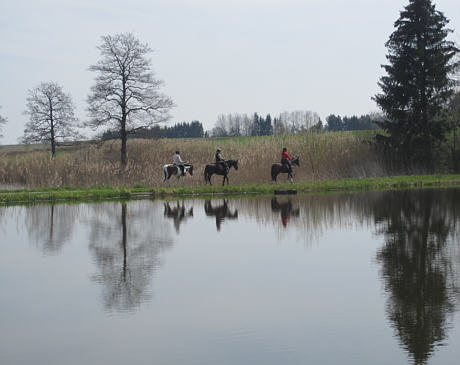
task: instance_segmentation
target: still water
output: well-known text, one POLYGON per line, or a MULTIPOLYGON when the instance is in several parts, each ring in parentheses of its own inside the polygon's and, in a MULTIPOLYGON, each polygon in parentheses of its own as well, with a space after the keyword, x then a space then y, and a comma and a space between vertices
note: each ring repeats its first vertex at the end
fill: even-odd
POLYGON ((201 364, 458 364, 460 354, 460 189, 280 197, 171 201, 143 201, 0 207, 0 364, 27 364, 201 364))

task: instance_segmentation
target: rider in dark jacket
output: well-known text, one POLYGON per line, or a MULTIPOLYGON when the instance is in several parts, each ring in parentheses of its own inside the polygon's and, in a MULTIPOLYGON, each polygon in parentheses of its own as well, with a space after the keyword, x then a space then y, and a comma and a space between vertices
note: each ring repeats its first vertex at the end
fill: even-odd
POLYGON ((224 171, 225 169, 228 173, 228 169, 229 169, 227 164, 221 153, 221 148, 218 148, 216 152, 215 158, 216 162, 216 166, 217 166, 219 170, 224 171))

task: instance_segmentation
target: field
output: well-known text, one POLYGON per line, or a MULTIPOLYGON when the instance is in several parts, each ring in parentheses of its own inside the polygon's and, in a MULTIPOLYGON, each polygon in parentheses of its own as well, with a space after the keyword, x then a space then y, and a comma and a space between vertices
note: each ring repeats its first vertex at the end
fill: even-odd
MULTIPOLYGON (((162 166, 167 163, 171 163, 175 150, 179 148, 183 159, 193 164, 195 173, 193 177, 188 176, 183 182, 184 186, 198 187, 204 184, 203 172, 206 164, 213 162, 216 149, 221 147, 225 159, 239 159, 239 170, 229 172, 230 184, 263 184, 270 183, 270 169, 272 164, 279 161, 282 148, 286 146, 292 156, 300 155, 300 167, 295 168, 295 182, 318 181, 329 179, 389 176, 395 173, 385 166, 382 156, 371 145, 372 132, 307 133, 303 134, 260 137, 245 137, 222 139, 192 139, 128 140, 128 164, 125 169, 120 167, 120 141, 107 141, 101 144, 87 142, 59 147, 56 157, 52 158, 45 145, 36 145, 0 146, 0 185, 19 186, 27 188, 72 186, 77 187, 109 186, 114 187, 164 187, 162 166)), ((221 184, 222 178, 215 176, 212 181, 216 185, 221 184)), ((406 174, 423 173, 423 171, 407 171, 406 174)), ((284 183, 286 174, 278 179, 284 183)), ((178 184, 173 178, 172 185, 178 184)))

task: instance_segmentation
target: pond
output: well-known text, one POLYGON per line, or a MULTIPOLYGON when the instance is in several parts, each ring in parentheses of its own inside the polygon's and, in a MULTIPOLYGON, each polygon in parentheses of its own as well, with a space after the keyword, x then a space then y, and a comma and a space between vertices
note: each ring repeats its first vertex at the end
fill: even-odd
POLYGON ((174 201, 146 200, 118 202, 0 207, 0 285, 0 364, 201 364, 457 364, 460 357, 460 189, 381 192, 174 201))

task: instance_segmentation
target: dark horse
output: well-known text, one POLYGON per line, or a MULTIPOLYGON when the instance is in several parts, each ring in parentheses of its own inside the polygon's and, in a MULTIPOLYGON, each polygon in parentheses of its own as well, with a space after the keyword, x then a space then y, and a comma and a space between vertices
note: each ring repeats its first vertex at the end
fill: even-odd
MULTIPOLYGON (((287 167, 283 164, 280 163, 276 163, 272 165, 271 169, 271 173, 272 181, 275 182, 277 181, 277 175, 281 173, 288 173, 288 177, 287 177, 292 183, 293 179, 293 176, 289 172, 287 167)), ((300 166, 299 160, 299 156, 294 157, 291 161, 292 166, 297 165, 295 166, 300 166)))
MULTIPOLYGON (((171 176, 176 175, 178 181, 180 177, 182 177, 179 167, 172 164, 168 164, 163 166, 164 182, 168 184, 169 186, 169 180, 171 176)), ((192 177, 193 175, 193 165, 189 164, 184 164, 184 170, 186 175, 187 171, 192 177)))
POLYGON ((283 226, 285 227, 288 225, 289 219, 292 217, 290 216, 299 217, 300 209, 298 208, 294 209, 291 199, 289 199, 286 201, 280 201, 275 197, 273 197, 271 201, 271 208, 273 212, 280 212, 281 214, 281 218, 283 226))
MULTIPOLYGON (((222 186, 225 184, 225 180, 227 180, 227 185, 229 184, 228 171, 220 169, 216 164, 209 164, 205 166, 204 175, 206 185, 209 182, 210 185, 212 185, 211 180, 212 175, 215 174, 219 175, 223 175, 223 179, 222 186)), ((235 170, 238 170, 238 160, 227 160, 226 162, 230 171, 231 166, 232 168, 233 166, 235 170)))
POLYGON ((238 219, 238 211, 236 208, 233 213, 228 206, 228 202, 225 198, 223 204, 218 206, 213 206, 210 200, 206 200, 204 207, 206 216, 216 216, 216 227, 218 231, 220 231, 222 222, 226 219, 238 219))

